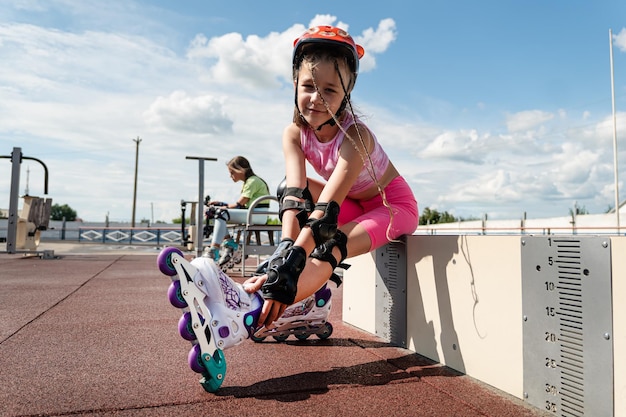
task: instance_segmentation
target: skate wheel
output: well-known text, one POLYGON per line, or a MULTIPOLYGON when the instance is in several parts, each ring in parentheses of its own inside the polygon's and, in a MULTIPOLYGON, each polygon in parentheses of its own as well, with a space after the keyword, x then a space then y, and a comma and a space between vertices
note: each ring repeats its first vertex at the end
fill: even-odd
POLYGON ((172 282, 168 288, 168 298, 170 302, 174 307, 179 308, 187 308, 187 303, 183 297, 181 291, 181 286, 179 280, 172 282))
POLYGON ((175 268, 171 260, 171 255, 176 252, 178 255, 183 256, 182 252, 178 249, 174 247, 165 247, 159 254, 157 258, 157 265, 159 269, 164 275, 171 276, 175 276, 176 272, 175 268))
POLYGON ((310 334, 306 333, 296 333, 295 336, 297 340, 303 341, 309 338, 310 334))
POLYGON ((253 335, 250 337, 254 342, 258 343, 262 342, 267 338, 265 337, 258 337, 253 335))
POLYGON ((331 336, 331 335, 333 331, 333 327, 330 323, 326 322, 325 325, 325 329, 321 333, 317 333, 318 338, 324 340, 331 336))
POLYGON ((282 335, 278 335, 272 336, 275 340, 279 342, 283 342, 287 339, 289 335, 287 334, 280 334, 282 335))
POLYGON ((192 341, 196 340, 196 336, 193 330, 192 325, 192 320, 190 312, 185 312, 181 317, 178 323, 178 328, 180 336, 185 340, 192 341))
POLYGON ((202 373, 206 371, 206 368, 205 368, 201 358, 201 350, 199 345, 195 344, 190 350, 188 356, 188 364, 192 371, 198 373, 202 373))

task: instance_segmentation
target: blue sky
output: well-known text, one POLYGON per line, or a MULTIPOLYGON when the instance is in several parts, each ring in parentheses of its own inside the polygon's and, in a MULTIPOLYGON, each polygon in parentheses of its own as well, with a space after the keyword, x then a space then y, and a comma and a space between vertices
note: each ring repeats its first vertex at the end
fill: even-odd
MULTIPOLYGON (((592 213, 602 213, 614 204, 613 142, 609 42, 609 28, 613 33, 620 197, 625 200, 626 150, 626 1, 386 1, 360 6, 351 2, 143 1, 49 0, 0 1, 0 155, 9 155, 13 147, 21 147, 24 155, 44 160, 50 171, 49 196, 58 204, 69 204, 86 221, 131 221, 136 137, 141 137, 136 218, 168 221, 180 215, 180 199, 197 200, 198 165, 185 156, 217 157, 219 161, 206 164, 205 189, 213 198, 231 201, 237 197, 241 185, 232 183, 223 164, 239 153, 249 158, 255 171, 274 188, 284 176, 279 136, 292 117, 293 95, 289 77, 292 40, 312 24, 333 24, 346 28, 367 50, 352 100, 413 189, 421 209, 428 207, 466 218, 487 215, 492 219, 534 218, 566 216, 575 203, 592 213)), ((20 188, 34 195, 43 195, 43 170, 36 162, 23 161, 20 188)), ((0 158, 0 208, 9 208, 10 163, 0 158)))

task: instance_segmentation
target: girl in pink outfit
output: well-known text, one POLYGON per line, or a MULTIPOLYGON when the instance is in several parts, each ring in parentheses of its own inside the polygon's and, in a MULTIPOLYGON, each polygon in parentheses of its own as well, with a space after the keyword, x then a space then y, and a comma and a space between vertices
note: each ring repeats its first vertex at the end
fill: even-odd
POLYGON ((271 258, 265 275, 254 277, 246 281, 244 286, 249 293, 262 290, 265 301, 258 324, 268 327, 281 316, 286 307, 315 293, 331 276, 334 270, 345 258, 367 253, 405 234, 413 234, 418 224, 418 205, 409 186, 393 165, 372 132, 354 113, 350 98, 358 74, 359 60, 365 52, 343 29, 327 26, 319 26, 308 30, 294 42, 293 71, 295 94, 294 121, 284 129, 282 144, 286 167, 286 184, 279 191, 283 239, 277 251, 271 258), (325 182, 307 178, 305 165, 307 160, 325 182))

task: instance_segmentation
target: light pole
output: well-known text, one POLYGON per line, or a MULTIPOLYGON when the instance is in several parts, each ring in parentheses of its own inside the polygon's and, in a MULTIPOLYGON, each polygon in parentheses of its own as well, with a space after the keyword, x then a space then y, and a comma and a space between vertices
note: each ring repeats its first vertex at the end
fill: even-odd
POLYGON ((131 227, 135 227, 136 200, 137 198, 137 188, 138 166, 139 143, 143 140, 138 137, 132 140, 136 143, 136 151, 135 166, 134 185, 133 202, 131 227))
POLYGON ((614 192, 617 233, 620 234, 620 214, 619 209, 620 209, 618 177, 618 164, 617 141, 616 115, 615 104, 614 72, 613 63, 613 39, 612 30, 609 28, 610 50, 611 83, 612 106, 613 124, 613 143, 614 165, 614 192))

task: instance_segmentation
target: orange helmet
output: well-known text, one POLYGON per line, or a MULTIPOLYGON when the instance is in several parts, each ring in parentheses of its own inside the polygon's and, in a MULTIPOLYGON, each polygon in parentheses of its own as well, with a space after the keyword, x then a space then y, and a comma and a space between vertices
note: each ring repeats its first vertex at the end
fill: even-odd
POLYGON ((295 68, 298 65, 302 55, 302 49, 305 44, 324 44, 332 46, 344 48, 348 53, 347 58, 350 65, 355 74, 358 74, 359 64, 359 59, 364 55, 364 51, 363 47, 355 43, 353 39, 345 30, 331 26, 317 26, 309 29, 294 41, 293 64, 295 68))

